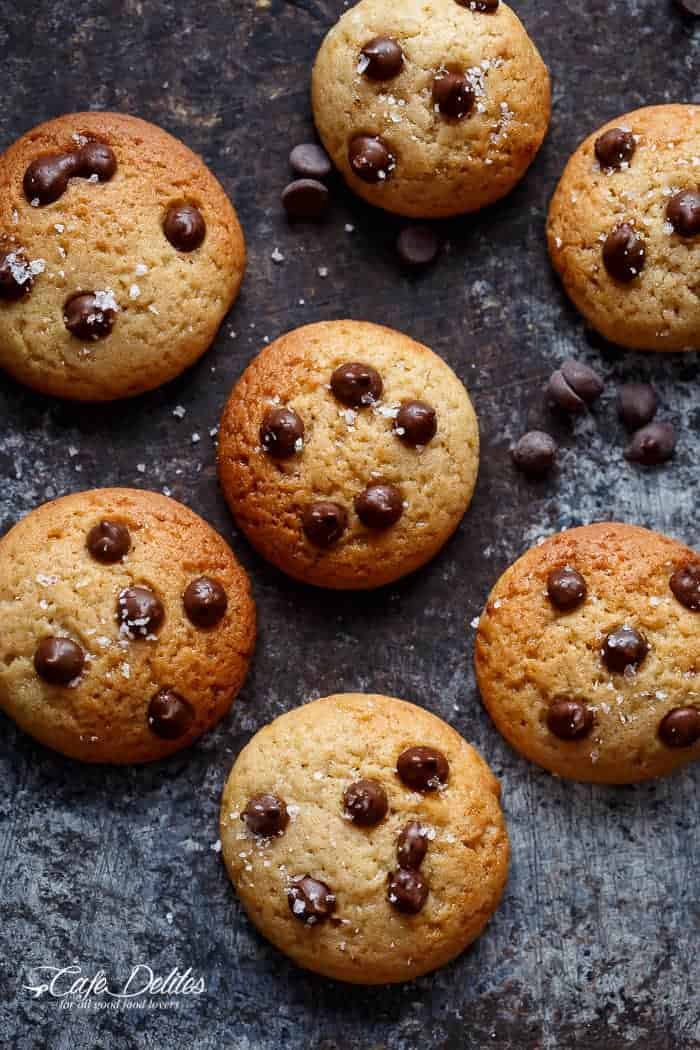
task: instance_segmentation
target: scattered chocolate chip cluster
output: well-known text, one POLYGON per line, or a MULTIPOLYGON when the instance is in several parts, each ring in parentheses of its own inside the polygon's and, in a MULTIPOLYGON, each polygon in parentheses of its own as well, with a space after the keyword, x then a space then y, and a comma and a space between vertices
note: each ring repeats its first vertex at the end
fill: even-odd
POLYGON ((283 206, 290 219, 311 220, 321 219, 327 212, 330 202, 330 195, 327 187, 322 180, 326 179, 331 173, 332 167, 329 157, 320 145, 313 143, 303 143, 293 148, 290 154, 289 163, 297 178, 286 186, 281 197, 283 206))

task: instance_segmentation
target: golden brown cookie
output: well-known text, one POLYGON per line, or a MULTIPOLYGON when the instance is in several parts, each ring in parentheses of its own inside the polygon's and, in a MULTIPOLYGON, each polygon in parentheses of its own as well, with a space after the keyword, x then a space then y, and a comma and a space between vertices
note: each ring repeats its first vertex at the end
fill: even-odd
POLYGON ((411 572, 431 559, 454 531, 471 501, 478 467, 478 430, 475 414, 463 384, 445 362, 426 347, 391 329, 358 321, 334 321, 304 326, 281 337, 254 358, 233 391, 220 423, 219 470, 224 493, 241 529, 263 556, 294 577, 322 587, 356 589, 377 587, 411 572))
POLYGON ((530 550, 505 572, 492 591, 481 619, 476 640, 476 669, 483 700, 498 729, 515 749, 555 774, 578 780, 605 783, 630 783, 666 774, 700 756, 700 557, 680 542, 636 526, 605 522, 561 532, 530 550))
POLYGON ((90 112, 62 116, 29 131, 0 157, 0 365, 22 382, 47 394, 87 401, 101 401, 137 394, 162 384, 187 368, 209 347, 226 312, 238 294, 245 264, 245 245, 237 216, 220 184, 197 156, 162 129, 130 115, 90 112))
POLYGON ((379 695, 342 694, 315 701, 285 714, 258 732, 237 758, 223 793, 220 830, 223 856, 232 881, 248 915, 263 935, 300 965, 330 977, 361 984, 393 983, 412 979, 449 962, 480 934, 499 902, 506 881, 509 851, 498 782, 477 752, 443 721, 413 704, 379 695))
POLYGON ((322 43, 313 71, 312 94, 315 121, 324 146, 352 190, 372 204, 405 216, 436 218, 478 210, 506 195, 524 175, 546 135, 550 114, 550 78, 538 52, 515 13, 500 0, 401 0, 362 0, 343 15, 322 43))
POLYGON ((700 106, 675 104, 645 107, 612 120, 588 137, 570 158, 551 202, 547 228, 550 257, 575 305, 594 328, 612 342, 638 350, 675 351, 700 348, 700 106))
POLYGON ((184 506, 157 493, 117 488, 80 492, 40 506, 15 525, 0 542, 0 606, 3 628, 0 640, 0 707, 22 728, 48 747, 87 762, 132 763, 159 759, 187 746, 224 716, 245 679, 255 640, 255 609, 247 576, 222 538, 206 522, 184 506))

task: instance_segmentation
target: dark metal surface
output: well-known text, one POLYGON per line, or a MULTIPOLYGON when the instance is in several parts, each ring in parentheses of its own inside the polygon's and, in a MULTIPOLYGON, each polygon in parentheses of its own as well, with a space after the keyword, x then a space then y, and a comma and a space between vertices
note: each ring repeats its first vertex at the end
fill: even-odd
POLYGON ((441 225, 450 247, 434 269, 417 280, 399 273, 391 245, 400 222, 378 215, 335 186, 333 214, 322 227, 288 228, 279 206, 289 148, 310 135, 308 91, 311 60, 324 33, 345 7, 342 0, 129 0, 56 0, 29 4, 0 1, 0 47, 3 75, 0 146, 46 117, 81 108, 116 108, 156 121, 202 153, 237 204, 251 252, 244 290, 209 354, 186 376, 149 396, 104 408, 61 405, 1 380, 0 523, 3 530, 38 503, 67 492, 110 483, 165 488, 221 529, 252 574, 261 628, 254 670, 230 717, 189 752, 144 769, 83 768, 41 748, 2 719, 0 1044, 17 1050, 139 1047, 253 1050, 468 1048, 503 1050, 686 1050, 700 1045, 697 954, 698 896, 697 768, 658 783, 622 789, 592 788, 552 779, 507 750, 480 707, 471 670, 472 621, 500 571, 539 536, 574 523, 615 516, 659 528, 698 545, 699 357, 623 354, 588 335, 549 271, 543 234, 546 205, 566 157, 585 133, 617 114, 649 102, 700 101, 700 28, 680 19, 669 0, 518 0, 516 7, 552 70, 555 100, 551 133, 528 178, 506 201, 482 215, 441 225), (513 847, 512 873, 502 907, 480 941, 446 970, 402 988, 364 990, 329 983, 297 970, 256 934, 240 912, 214 845, 220 789, 235 754, 260 724, 312 696, 362 688, 411 698, 445 717, 477 745, 501 776, 513 847), (339 316, 371 319, 405 330, 444 355, 469 386, 482 424, 483 458, 476 498, 456 537, 426 570, 377 594, 341 596, 300 587, 268 567, 237 537, 217 488, 211 429, 233 381, 264 340, 307 321, 339 316), (206 982, 203 994, 177 998, 177 1009, 97 1009, 65 1009, 47 994, 35 999, 22 986, 36 981, 38 965, 73 965, 91 977, 101 968, 118 987, 140 963, 160 974, 190 967, 206 982), (646 474, 625 464, 614 406, 614 379, 651 377, 682 436, 675 462, 646 474), (570 427, 552 421, 542 404, 541 385, 554 366, 571 353, 604 370, 609 386, 595 413, 570 427), (553 427, 565 447, 556 479, 533 485, 514 475, 507 451, 511 440, 535 423, 553 427))

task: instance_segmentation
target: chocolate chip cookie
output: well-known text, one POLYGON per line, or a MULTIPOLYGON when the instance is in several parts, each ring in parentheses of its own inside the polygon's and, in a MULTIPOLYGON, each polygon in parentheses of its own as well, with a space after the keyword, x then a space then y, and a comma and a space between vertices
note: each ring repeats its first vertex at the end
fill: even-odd
POLYGON ((550 113, 550 78, 538 52, 515 13, 500 0, 403 0, 361 0, 330 30, 319 51, 313 71, 312 94, 315 121, 326 150, 352 190, 372 204, 398 214, 416 217, 442 217, 478 210, 506 195, 526 173, 546 134, 550 113))
POLYGON ((162 384, 187 368, 209 347, 226 312, 238 294, 245 263, 245 245, 237 216, 220 184, 197 156, 160 128, 125 114, 90 112, 60 116, 25 134, 0 157, 0 365, 20 381, 50 395, 88 401, 101 401, 137 394, 162 384))
POLYGON ((354 321, 317 323, 294 330, 264 349, 250 364, 233 391, 222 418, 219 437, 219 471, 224 492, 238 524, 261 554, 293 577, 324 587, 356 589, 377 587, 414 570, 432 558, 456 528, 470 502, 478 468, 478 430, 475 414, 463 384, 441 358, 405 335, 377 325, 354 321))
POLYGON ((0 604, 3 626, 0 642, 0 707, 23 729, 45 745, 74 758, 90 762, 129 763, 159 759, 185 747, 223 718, 244 681, 255 641, 255 610, 247 577, 223 539, 198 516, 179 503, 153 492, 124 489, 103 489, 74 494, 39 507, 14 526, 0 542, 0 604))
POLYGON ((231 879, 250 919, 267 938, 300 965, 327 976, 361 985, 407 981, 449 962, 480 934, 499 902, 507 876, 508 838, 499 802, 499 784, 481 757, 449 726, 420 707, 384 696, 345 693, 313 702, 286 713, 258 732, 237 758, 223 793, 220 829, 223 856, 231 879))
POLYGON ((676 351, 700 348, 700 106, 673 104, 642 108, 610 121, 587 138, 571 157, 551 202, 547 230, 550 256, 568 294, 589 323, 609 341, 638 350, 676 351))
POLYGON ((555 535, 526 553, 502 575, 489 597, 476 637, 476 669, 483 700, 498 729, 515 749, 555 774, 579 780, 604 783, 629 783, 663 775, 700 757, 700 556, 677 541, 636 526, 606 522, 574 529, 555 535))

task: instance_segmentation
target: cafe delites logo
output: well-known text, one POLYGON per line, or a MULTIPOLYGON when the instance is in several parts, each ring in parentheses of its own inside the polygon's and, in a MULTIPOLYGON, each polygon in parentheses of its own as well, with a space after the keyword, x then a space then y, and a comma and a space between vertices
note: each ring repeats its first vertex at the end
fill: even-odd
POLYGON ((87 973, 78 962, 65 966, 43 965, 32 967, 28 975, 29 979, 22 987, 34 1000, 42 999, 55 1002, 63 1009, 177 1009, 183 999, 201 996, 205 991, 205 980, 189 967, 183 971, 176 967, 164 974, 157 973, 151 966, 141 963, 134 965, 124 978, 117 979, 102 969, 87 973))

